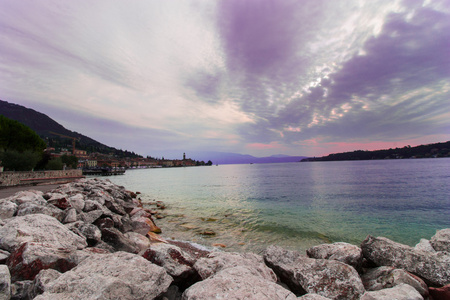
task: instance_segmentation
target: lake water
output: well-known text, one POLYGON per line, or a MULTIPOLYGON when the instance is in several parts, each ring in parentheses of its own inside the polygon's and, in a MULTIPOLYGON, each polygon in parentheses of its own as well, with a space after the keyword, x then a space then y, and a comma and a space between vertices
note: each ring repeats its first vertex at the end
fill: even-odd
POLYGON ((162 200, 167 206, 164 219, 154 221, 162 228, 164 237, 194 242, 208 246, 218 243, 225 244, 228 251, 252 251, 258 253, 271 244, 302 251, 316 244, 341 241, 359 245, 367 235, 382 236, 413 246, 422 238, 429 239, 439 229, 450 227, 450 158, 433 159, 320 162, 273 164, 225 165, 202 167, 128 170, 125 175, 108 178, 113 182, 133 191, 140 191, 143 202, 162 200), (214 231, 214 236, 203 235, 204 231, 214 231))

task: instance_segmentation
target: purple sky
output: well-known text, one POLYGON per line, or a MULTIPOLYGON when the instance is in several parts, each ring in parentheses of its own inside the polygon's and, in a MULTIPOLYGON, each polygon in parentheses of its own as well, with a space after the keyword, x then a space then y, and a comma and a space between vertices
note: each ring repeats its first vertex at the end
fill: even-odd
POLYGON ((206 0, 150 1, 88 0, 64 1, 0 0, 0 99, 32 108, 48 115, 69 129, 82 133, 111 146, 157 157, 183 152, 208 151, 232 152, 262 156, 282 153, 292 155, 318 156, 340 151, 369 150, 446 141, 450 139, 450 0, 365 1, 289 0, 206 0))

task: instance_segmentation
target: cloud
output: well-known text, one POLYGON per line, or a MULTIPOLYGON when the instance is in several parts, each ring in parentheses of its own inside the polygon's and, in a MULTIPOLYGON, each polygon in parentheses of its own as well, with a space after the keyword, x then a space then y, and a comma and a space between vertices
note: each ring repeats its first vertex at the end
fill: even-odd
POLYGON ((247 130, 249 139, 255 139, 251 133, 258 132, 259 137, 264 136, 260 129, 265 127, 265 133, 274 138, 273 131, 282 132, 276 139, 288 143, 309 139, 318 136, 325 136, 330 140, 354 139, 377 140, 387 139, 392 140, 407 137, 415 137, 444 131, 449 128, 448 122, 444 121, 449 115, 450 104, 447 100, 449 95, 450 57, 447 52, 450 47, 450 16, 446 13, 425 7, 421 7, 411 11, 390 14, 378 36, 368 39, 361 51, 342 64, 335 72, 329 74, 318 84, 309 88, 287 104, 277 113, 265 120, 251 125, 255 131, 247 130))
POLYGON ((259 154, 266 152, 274 145, 293 154, 298 154, 309 145, 303 141, 318 140, 325 144, 343 140, 350 142, 402 139, 449 132, 449 62, 450 2, 446 0, 410 1, 392 0, 366 1, 278 0, 163 1, 127 2, 111 0, 64 2, 48 0, 36 1, 19 1, 7 0, 0 3, 0 74, 2 99, 20 104, 28 103, 55 110, 54 118, 73 129, 118 147, 146 153, 167 148, 222 150, 236 152, 249 150, 259 154))

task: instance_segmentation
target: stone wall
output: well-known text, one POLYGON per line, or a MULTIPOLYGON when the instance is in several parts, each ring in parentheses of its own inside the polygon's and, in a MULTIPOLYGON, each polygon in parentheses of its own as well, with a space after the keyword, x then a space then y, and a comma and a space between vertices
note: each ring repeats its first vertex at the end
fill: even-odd
POLYGON ((82 170, 75 169, 77 170, 64 170, 42 171, 18 172, 0 172, 0 187, 12 186, 37 184, 48 183, 48 184, 59 183, 74 180, 72 179, 82 178, 82 170))

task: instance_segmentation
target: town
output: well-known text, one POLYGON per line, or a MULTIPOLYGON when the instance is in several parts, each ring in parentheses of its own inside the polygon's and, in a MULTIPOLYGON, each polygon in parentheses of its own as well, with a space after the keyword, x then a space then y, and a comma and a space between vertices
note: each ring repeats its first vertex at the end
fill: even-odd
POLYGON ((97 152, 89 153, 85 150, 74 149, 73 152, 66 148, 62 148, 60 152, 56 152, 54 148, 47 148, 46 151, 52 158, 56 158, 64 156, 73 156, 77 158, 77 168, 86 170, 101 169, 123 170, 128 169, 153 168, 182 167, 201 166, 208 166, 213 165, 211 161, 206 162, 202 161, 197 161, 190 158, 186 158, 186 154, 183 153, 182 159, 176 159, 154 158, 149 156, 143 157, 136 155, 133 157, 118 157, 118 155, 101 153, 97 152))

